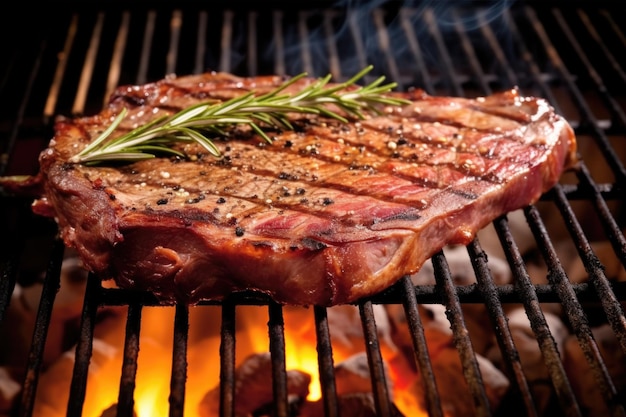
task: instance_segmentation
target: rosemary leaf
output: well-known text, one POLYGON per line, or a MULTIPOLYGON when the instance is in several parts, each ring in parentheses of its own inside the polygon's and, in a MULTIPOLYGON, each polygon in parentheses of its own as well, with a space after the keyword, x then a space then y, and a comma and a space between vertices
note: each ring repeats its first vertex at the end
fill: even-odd
POLYGON ((308 74, 303 73, 290 78, 270 92, 257 96, 254 90, 223 102, 208 102, 192 105, 170 116, 163 116, 112 139, 111 137, 126 116, 128 111, 125 107, 108 127, 90 144, 70 159, 70 162, 94 164, 114 161, 129 162, 152 158, 160 154, 184 157, 184 153, 172 147, 182 142, 197 142, 215 157, 220 157, 220 151, 211 138, 217 136, 227 138, 230 128, 239 125, 246 125, 266 141, 272 142, 264 129, 268 128, 294 130, 289 115, 302 114, 318 114, 346 123, 349 117, 361 119, 368 113, 378 113, 380 105, 405 105, 409 101, 385 95, 396 87, 396 83, 383 84, 386 78, 382 76, 364 86, 355 84, 374 67, 368 66, 344 82, 329 86, 331 74, 313 81, 296 93, 287 93, 286 90, 308 74))

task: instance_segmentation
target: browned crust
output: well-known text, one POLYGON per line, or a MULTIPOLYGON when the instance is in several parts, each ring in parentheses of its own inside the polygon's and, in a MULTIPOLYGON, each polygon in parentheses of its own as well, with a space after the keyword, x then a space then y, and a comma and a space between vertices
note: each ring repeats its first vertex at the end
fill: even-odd
MULTIPOLYGON (((506 177, 496 181, 486 176, 452 183, 429 194, 425 205, 407 195, 394 195, 393 204, 406 205, 419 213, 414 220, 407 216, 364 224, 325 213, 327 208, 306 208, 305 225, 325 225, 323 232, 312 232, 313 226, 301 233, 288 230, 290 214, 300 214, 303 207, 286 202, 284 207, 251 202, 235 192, 229 196, 251 205, 246 213, 256 213, 239 219, 246 230, 246 235, 234 237, 232 226, 213 212, 208 201, 178 209, 145 205, 142 192, 115 181, 125 177, 115 168, 86 168, 65 163, 77 144, 87 143, 92 131, 102 126, 125 105, 134 111, 153 104, 160 97, 169 96, 167 111, 206 96, 221 97, 239 93, 242 79, 222 74, 205 74, 136 87, 121 87, 114 95, 110 106, 100 114, 90 118, 58 121, 54 142, 40 155, 46 199, 39 200, 39 205, 53 209, 66 244, 77 249, 87 266, 104 278, 114 278, 119 286, 152 291, 165 303, 178 302, 195 303, 203 299, 220 299, 235 291, 254 289, 268 294, 278 302, 305 305, 331 305, 349 303, 384 290, 404 275, 416 272, 427 259, 447 244, 467 244, 481 228, 500 215, 533 203, 558 181, 564 169, 572 165, 576 158, 576 144, 572 128, 540 99, 521 98, 515 90, 476 100, 429 96, 419 90, 405 96, 417 102, 416 108, 392 109, 388 120, 425 122, 424 112, 439 120, 436 109, 451 109, 450 103, 461 99, 466 109, 476 108, 489 124, 492 117, 520 128, 513 129, 515 147, 527 142, 534 158, 514 166, 512 173, 498 166, 496 172, 506 172, 506 177), (272 227, 261 227, 263 216, 268 218, 272 227), (275 218, 284 220, 286 230, 281 229, 275 218), (525 110, 515 110, 515 101, 525 110)), ((384 157, 385 147, 367 142, 376 159, 379 152, 389 174, 410 183, 432 184, 415 176, 406 158, 384 157)), ((276 76, 245 80, 244 87, 269 88, 281 80, 276 76)), ((364 192, 340 182, 331 186, 340 199, 347 192, 364 192)), ((163 160, 133 167, 140 172, 160 169, 170 161, 163 160)), ((232 142, 229 146, 248 153, 249 144, 232 142)), ((451 112, 445 116, 451 127, 458 121, 451 112)), ((310 132, 329 132, 324 127, 312 126, 310 132)), ((483 122, 474 120, 484 131, 494 135, 483 122)), ((328 157, 322 153, 318 159, 326 164, 328 157)), ((472 168, 465 167, 464 175, 468 177, 472 168)), ((354 199, 370 197, 356 193, 354 199)), ((382 140, 391 136, 378 134, 382 140)))

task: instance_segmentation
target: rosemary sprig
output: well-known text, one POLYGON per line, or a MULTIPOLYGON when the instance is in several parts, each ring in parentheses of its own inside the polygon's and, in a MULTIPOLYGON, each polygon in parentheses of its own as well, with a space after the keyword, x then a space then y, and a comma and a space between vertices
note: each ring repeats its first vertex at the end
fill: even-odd
POLYGON ((328 87, 331 75, 321 78, 294 94, 286 94, 284 90, 308 74, 304 73, 291 78, 272 91, 262 95, 256 95, 253 91, 225 102, 213 103, 202 103, 188 107, 170 116, 163 116, 113 139, 109 139, 127 114, 127 109, 123 109, 108 128, 83 150, 71 158, 69 162, 91 164, 110 161, 127 162, 153 158, 158 154, 166 154, 184 157, 183 153, 171 147, 177 142, 197 142, 213 155, 219 158, 220 152, 211 139, 210 136, 228 136, 227 129, 235 125, 248 125, 265 140, 271 144, 271 140, 261 126, 293 130, 289 117, 289 113, 317 114, 336 119, 342 122, 348 122, 347 118, 332 108, 333 105, 349 117, 364 118, 366 113, 378 113, 378 105, 404 105, 409 101, 384 95, 396 87, 396 83, 384 83, 384 75, 364 87, 355 84, 374 67, 368 66, 345 82, 328 87))

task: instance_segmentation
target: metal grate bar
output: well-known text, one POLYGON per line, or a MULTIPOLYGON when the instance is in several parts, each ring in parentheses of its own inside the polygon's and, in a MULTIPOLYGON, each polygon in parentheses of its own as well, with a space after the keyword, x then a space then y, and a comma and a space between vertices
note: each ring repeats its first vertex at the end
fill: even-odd
POLYGON ((463 90, 458 78, 453 71, 454 65, 446 47, 445 42, 437 24, 435 13, 431 8, 424 9, 423 18, 428 29, 435 42, 440 56, 445 74, 450 84, 452 94, 459 96, 463 96, 463 90))
POLYGON ((476 55, 474 48, 467 34, 467 32, 456 9, 452 9, 452 15, 453 23, 457 34, 461 41, 461 45, 467 59, 473 72, 476 76, 474 79, 478 82, 481 92, 487 95, 492 93, 492 90, 488 83, 486 75, 484 73, 476 55))
POLYGON ((94 275, 90 273, 88 278, 81 317, 81 323, 75 355, 75 360, 70 388, 67 411, 67 417, 80 417, 85 399, 89 364, 93 348, 93 340, 97 309, 99 304, 99 293, 101 289, 101 280, 94 275))
POLYGON ((181 10, 175 10, 172 15, 170 22, 170 41, 166 58, 166 74, 172 74, 176 72, 176 65, 178 56, 179 48, 180 37, 181 27, 183 22, 183 18, 181 10))
POLYGON ((591 195, 594 206, 598 213, 606 234, 623 266, 626 268, 626 239, 615 219, 612 215, 595 182, 592 178, 587 166, 581 162, 578 166, 576 173, 578 178, 585 189, 587 195, 591 195))
POLYGON ((533 84, 540 89, 542 95, 554 108, 558 114, 564 114, 564 113, 550 88, 549 89, 535 59, 529 49, 515 21, 509 12, 507 10, 503 16, 514 40, 522 58, 532 76, 533 84))
POLYGON ((578 41, 560 10, 554 8, 552 11, 561 29, 565 34, 568 40, 578 56, 578 57, 583 63, 588 75, 593 81, 596 87, 595 91, 600 95, 612 114, 613 118, 618 118, 622 125, 626 125, 626 115, 609 91, 602 78, 597 71, 578 41))
POLYGON ((310 35, 308 29, 307 20, 309 16, 309 12, 305 11, 300 11, 298 15, 298 38, 300 46, 302 63, 302 69, 309 74, 314 74, 311 51, 311 46, 309 41, 310 35))
POLYGON ((60 240, 56 240, 54 244, 53 250, 44 281, 39 306, 37 313, 27 365, 23 387, 20 412, 20 416, 30 416, 32 414, 40 371, 42 366, 45 344, 51 319, 53 307, 57 292, 60 286, 60 277, 61 267, 64 250, 64 243, 60 240))
POLYGON ((409 277, 403 277, 400 283, 403 289, 403 305, 412 340, 414 357, 417 367, 420 371, 421 380, 425 394, 426 409, 431 417, 443 417, 443 412, 441 406, 441 402, 427 345, 424 330, 418 309, 418 305, 414 286, 409 277))
POLYGON ((609 50, 599 34, 593 25, 587 13, 583 9, 578 9, 577 11, 580 18, 588 32, 595 42, 597 46, 607 58, 616 74, 618 74, 621 79, 623 83, 626 83, 626 73, 613 53, 609 50))
POLYGON ((170 380, 169 413, 169 417, 183 417, 185 398, 185 385, 187 377, 187 345, 188 339, 189 317, 188 305, 177 304, 174 325, 173 351, 171 381, 170 380))
POLYGON ((128 305, 123 361, 117 405, 117 417, 133 417, 134 405, 135 380, 137 371, 137 362, 139 351, 139 339, 141 324, 142 305, 138 303, 128 305))
POLYGON ((232 301, 226 300, 222 306, 220 356, 220 404, 219 413, 220 417, 234 417, 235 413, 234 405, 235 399, 235 357, 236 337, 235 339, 236 313, 235 305, 232 301))
POLYGON ((119 83, 123 57, 127 42, 130 22, 130 13, 126 11, 122 13, 122 17, 115 43, 108 74, 105 93, 103 97, 103 105, 106 105, 110 96, 119 83))
MULTIPOLYGON (((605 304, 605 308, 611 311, 613 317, 619 317, 621 311, 618 303, 614 302, 615 296, 611 291, 610 287, 607 282, 606 285, 603 286, 602 291, 607 291, 611 296, 606 299, 604 297, 600 296, 602 300, 603 304, 605 304), (614 311, 617 309, 618 311, 614 311)), ((545 92, 549 91, 543 82, 541 81, 538 70, 532 62, 531 67, 535 80, 538 84, 542 85, 545 92)), ((606 208, 606 204, 596 191, 596 207, 600 206, 600 213, 607 213, 608 209, 606 208), (602 203, 598 202, 598 200, 602 200, 602 203)), ((565 210, 571 213, 571 208, 565 197, 562 193, 562 188, 558 187, 561 192, 561 196, 560 200, 562 204, 562 210, 565 210)), ((615 323, 615 321, 619 321, 618 319, 614 319, 614 329, 616 329, 617 327, 616 334, 620 332, 623 335, 623 330, 619 330, 619 328, 622 324, 615 323)), ((596 369, 600 368, 604 368, 604 364, 600 358, 598 358, 598 363, 595 364, 596 369)), ((564 407, 569 403, 570 403, 570 399, 562 399, 562 403, 564 407)), ((604 146, 608 145, 608 141, 600 141, 600 146, 604 146)), ((608 228, 612 230, 618 229, 616 225, 609 225, 608 228)), ((610 379, 605 371, 603 377, 606 381, 608 379, 610 384, 610 379)), ((584 313, 580 308, 578 313, 584 317, 584 313)), ((547 35, 543 34, 545 35, 544 44, 548 43, 547 35)), ((569 397, 571 388, 568 388, 567 396, 569 397)), ((597 128, 597 123, 594 123, 594 127, 599 131, 599 128, 597 128)), ((615 231, 618 237, 620 233, 619 230, 615 231)), ((587 174, 587 180, 591 181, 590 177, 587 174)), ((575 216, 571 214, 571 218, 575 220, 575 216)), ((558 395, 561 391, 557 389, 557 393, 558 395)), ((553 103, 557 102, 552 97, 553 103)), ((512 27, 515 31, 515 27, 513 24, 512 27)), ((524 45, 524 52, 527 53, 524 45)), ((528 61, 528 55, 525 55, 525 56, 528 61)), ((597 347, 592 351, 596 352, 597 347)), ((621 316, 623 317, 623 312, 621 312, 621 316)), ((559 376, 559 382, 562 378, 559 376)), ((556 363, 556 359, 552 362, 556 363)), ((590 263, 585 264, 590 266, 590 263)), ((557 53, 554 51, 553 55, 557 53)), ((598 371, 599 374, 603 372, 598 371)), ((574 88, 571 85, 570 88, 574 88)), ((569 229, 571 232, 571 226, 569 229)), ((567 311, 571 311, 568 308, 567 311)), ((587 327, 587 333, 589 330, 587 327)), ((571 291, 571 284, 570 286, 569 285, 571 291)), ((609 213, 609 218, 611 218, 609 213)), ((611 240, 614 242, 616 240, 611 240)), ((621 338, 623 341, 623 336, 621 338)), ((559 370, 559 375, 561 372, 559 370)), ((591 351, 592 349, 587 350, 591 351)), ((603 216, 600 217, 604 218, 603 216)), ((553 379, 554 382, 554 376, 553 379)))
POLYGON ((51 118, 55 113, 59 94, 67 66, 68 61, 74 42, 78 27, 78 22, 79 18, 77 14, 74 14, 70 23, 62 53, 60 53, 53 80, 51 84, 44 110, 44 116, 47 118, 51 118))
POLYGON ((448 264, 442 251, 432 258, 437 286, 446 307, 446 314, 450 322, 454 337, 455 346, 459 353, 464 375, 469 387, 470 392, 474 400, 474 404, 476 409, 476 416, 488 416, 492 415, 484 384, 483 383, 481 374, 463 316, 460 303, 456 293, 448 264))
MULTIPOLYGON (((462 44, 471 64, 472 62, 472 57, 473 51, 470 47, 469 42, 462 42, 462 44)), ((484 76, 481 71, 480 67, 477 63, 471 67, 478 77, 482 80, 484 76)), ((552 363, 557 364, 559 359, 555 348, 552 353, 552 358, 548 359, 548 363, 552 363)), ((549 328, 541 326, 535 326, 538 328, 533 329, 537 335, 543 332, 550 332, 549 328)), ((468 249, 472 251, 471 256, 473 263, 479 260, 478 254, 473 251, 474 248, 471 244, 468 249)), ((566 380, 563 376, 563 371, 557 369, 555 372, 559 375, 559 380, 561 379, 566 380)), ((466 38, 465 32, 459 29, 458 32, 461 37, 461 39, 466 38)), ((489 306, 489 297, 486 297, 485 301, 486 301, 488 308, 489 306)), ((482 89, 489 88, 482 83, 482 89)), ((491 317, 498 317, 497 312, 493 312, 497 314, 491 317)), ((480 278, 480 273, 476 275, 480 278)), ((505 353, 505 348, 501 350, 505 353)), ((567 396, 570 396, 569 391, 567 396)), ((487 89, 485 92, 489 92, 487 89)), ((565 201, 566 205, 567 203, 566 199, 565 201)), ((531 397, 526 397, 529 399, 531 397)), ((612 305, 615 307, 615 304, 612 305)), ((619 307, 619 304, 616 305, 619 307)))
POLYGON ((378 8, 373 11, 373 19, 377 36, 379 48, 384 54, 386 65, 386 70, 392 79, 399 83, 400 88, 404 88, 401 83, 401 79, 397 64, 392 52, 392 47, 387 25, 384 20, 384 10, 378 8))
POLYGON ((506 80, 507 87, 513 87, 519 84, 511 65, 507 61, 507 59, 501 44, 498 40, 490 24, 485 19, 482 13, 477 13, 477 20, 481 31, 495 57, 506 80))
MULTIPOLYGON (((600 272, 603 277, 601 291, 608 295, 608 298, 600 296, 606 310, 612 312, 608 315, 613 318, 613 329, 622 336, 618 336, 623 349, 623 313, 612 292, 604 274, 600 272)), ((577 228, 577 234, 583 242, 588 250, 583 251, 579 241, 578 247, 580 255, 583 260, 588 257, 591 252, 589 245, 577 221, 572 209, 563 193, 562 187, 558 186, 555 188, 558 196, 559 207, 563 214, 568 213, 568 229, 572 234, 577 228)), ((600 217, 606 225, 609 235, 621 236, 619 228, 612 219, 604 200, 601 198, 596 190, 594 202, 600 213, 600 217)), ((533 12, 526 9, 527 13, 533 21, 535 29, 540 32, 543 42, 551 52, 552 59, 562 71, 567 71, 550 42, 533 12)), ((587 184, 593 187, 592 181, 585 167, 581 164, 581 168, 586 174, 582 176, 579 173, 579 178, 585 180, 587 184)), ((596 133, 604 137, 603 133, 599 128, 597 122, 593 123, 596 133)), ((591 265, 600 265, 596 257, 597 263, 593 264, 591 259, 587 259, 586 269, 591 265)), ((568 84, 571 90, 578 92, 571 80, 568 84)), ((600 146, 611 146, 604 139, 600 141, 600 146)), ((536 80, 539 81, 536 72, 535 75, 536 80)), ((568 81, 572 77, 565 77, 568 81)), ((616 239, 611 239, 613 243, 616 239)))
POLYGON ((555 197, 555 202, 564 218, 574 242, 579 255, 582 260, 590 280, 598 292, 603 307, 609 321, 619 340, 622 349, 626 354, 626 318, 624 312, 612 291, 609 283, 604 271, 601 263, 595 254, 578 221, 561 188, 557 186, 553 189, 555 197))
POLYGON ((283 35, 283 19, 284 15, 282 11, 278 10, 275 10, 272 15, 273 26, 274 30, 274 38, 275 54, 274 59, 274 70, 277 75, 286 75, 286 70, 284 61, 285 51, 285 45, 283 35))
POLYGON ((28 101, 31 96, 36 78, 39 74, 39 70, 41 63, 42 52, 43 52, 46 46, 46 40, 42 39, 39 45, 39 49, 36 54, 36 58, 33 63, 29 71, 28 79, 20 97, 19 104, 15 115, 11 125, 11 129, 7 139, 6 147, 0 155, 0 175, 5 173, 7 164, 9 157, 12 153, 17 139, 19 130, 23 122, 25 115, 28 101))
POLYGON ((418 39, 415 33, 413 23, 411 22, 411 18, 416 11, 404 7, 400 9, 400 24, 405 34, 409 49, 414 59, 418 69, 420 83, 428 93, 433 94, 435 90, 433 82, 425 64, 423 54, 419 45, 418 39))
POLYGON ((284 324, 282 312, 282 308, 278 303, 271 302, 268 307, 269 317, 268 327, 269 331, 269 348, 271 356, 272 368, 272 379, 275 413, 276 417, 287 417, 289 413, 286 367, 286 360, 284 330, 284 324))
POLYGON ((208 16, 208 12, 203 10, 198 13, 198 26, 196 39, 197 45, 196 50, 194 70, 195 73, 200 73, 205 71, 204 58, 206 51, 206 40, 207 32, 208 16))
POLYGON ((17 279, 17 275, 19 267, 18 264, 18 257, 17 253, 9 252, 6 260, 4 258, 0 263, 0 322, 3 320, 5 312, 10 303, 17 279))
MULTIPOLYGON (((601 302, 624 351, 626 347, 626 321, 619 303, 626 295, 625 284, 609 282, 577 221, 568 199, 583 199, 593 206, 622 265, 626 266, 626 240, 604 199, 618 199, 625 178, 623 164, 614 153, 601 123, 594 119, 592 109, 582 96, 576 79, 559 56, 545 28, 563 32, 573 48, 583 50, 580 57, 598 93, 603 94, 617 126, 625 123, 624 112, 597 71, 601 70, 584 52, 581 36, 558 9, 551 12, 558 24, 555 30, 529 11, 515 17, 530 21, 558 75, 542 73, 526 44, 526 36, 516 32, 515 22, 511 30, 531 75, 532 88, 539 88, 560 113, 555 91, 547 82, 564 82, 585 120, 584 129, 589 129, 608 160, 615 158, 617 185, 596 184, 584 163, 580 164, 576 173, 579 184, 559 187, 544 199, 553 200, 564 216, 584 264, 591 276, 590 283, 572 284, 567 281, 553 248, 544 246, 544 257, 556 260, 551 266, 551 285, 532 285, 505 218, 495 222, 499 235, 510 243, 503 246, 518 282, 515 286, 495 286, 491 280, 486 258, 477 240, 468 247, 479 285, 465 288, 453 286, 443 255, 434 259, 439 263, 438 285, 414 287, 406 276, 391 294, 374 297, 372 302, 402 302, 412 335, 415 359, 423 381, 429 415, 440 417, 443 413, 417 307, 417 301, 440 303, 443 291, 456 337, 466 331, 459 303, 485 303, 510 373, 521 394, 520 398, 528 416, 536 416, 536 411, 503 313, 502 303, 523 301, 528 315, 540 320, 533 326, 565 415, 581 415, 566 374, 556 364, 560 354, 550 341, 550 331, 545 322, 539 303, 565 301, 568 319, 576 321, 576 333, 601 384, 603 392, 615 415, 625 415, 590 330, 580 303, 586 301, 601 302)), ((441 64, 433 69, 442 75, 444 85, 461 96, 474 86, 487 95, 492 90, 490 68, 483 68, 473 39, 465 30, 462 16, 453 13, 457 41, 472 74, 468 78, 456 64, 459 59, 445 29, 440 27, 434 9, 429 9, 416 26, 417 11, 401 7, 398 30, 405 35, 410 58, 417 64, 406 70, 395 60, 392 28, 387 27, 384 10, 375 10, 367 23, 358 19, 365 15, 349 12, 346 29, 363 67, 373 56, 366 49, 362 39, 375 40, 387 71, 399 83, 409 69, 427 92, 434 93, 439 75, 432 76, 424 60, 421 27, 434 39, 441 64)), ((81 416, 93 339, 94 316, 98 305, 128 305, 124 360, 118 402, 118 415, 132 416, 134 388, 142 305, 158 305, 153 296, 117 290, 104 290, 90 277, 82 316, 81 341, 77 347, 72 389, 67 415, 81 416)), ((239 303, 268 304, 270 311, 269 333, 277 416, 289 416, 282 309, 262 297, 234 298, 232 302, 212 303, 222 305, 222 344, 220 348, 220 416, 234 417, 235 410, 235 307, 239 303)), ((247 41, 240 52, 232 12, 224 11, 223 28, 230 12, 229 35, 212 42, 219 46, 222 41, 222 70, 233 71, 240 54, 246 58, 248 72, 253 76, 264 63, 256 60, 269 59, 279 73, 284 73, 290 48, 283 34, 288 28, 290 15, 271 11, 261 12, 270 22, 257 22, 257 12, 247 11, 247 41), (257 56, 259 23, 268 23, 277 43, 270 58, 257 56)), ((68 58, 82 37, 76 37, 79 16, 73 14, 58 61, 54 61, 55 77, 51 77, 44 115, 55 115, 62 83, 79 82, 72 112, 83 113, 93 83, 87 61, 89 55, 96 59, 93 45, 86 53, 80 80, 69 80, 68 58)), ((315 307, 319 367, 326 416, 339 416, 333 365, 332 348, 325 309, 315 307)), ((184 404, 187 346, 188 310, 181 308, 176 315, 170 410, 170 415, 181 416, 184 404)), ((362 306, 363 325, 367 332, 368 357, 374 357, 372 378, 379 415, 390 415, 392 406, 385 382, 371 304, 362 306)), ((342 37, 336 30, 337 10, 326 10, 319 13, 332 74, 338 79, 354 65, 353 57, 340 54, 342 37)), ((123 12, 106 84, 105 101, 124 72, 124 56, 127 41, 130 46, 130 12, 123 12)), ((482 21, 479 29, 487 43, 491 45, 502 79, 496 81, 513 86, 525 80, 523 71, 516 75, 489 22, 482 21)), ((485 393, 470 341, 455 339, 462 357, 463 370, 475 400, 482 406, 486 405, 485 393)), ((169 49, 164 68, 172 73, 185 52, 182 12, 175 10, 170 21, 169 49)), ((150 55, 156 52, 156 11, 149 11, 137 72, 137 84, 148 81, 150 55)), ((0 321, 9 304, 15 283, 17 262, 9 259, 0 266, 0 321)), ((212 46, 207 46, 208 14, 204 10, 198 14, 198 29, 194 71, 204 71, 204 61, 212 46)), ((603 44, 584 11, 574 10, 580 17, 591 39, 595 39, 623 83, 625 75, 621 64, 603 44)), ((35 65, 10 137, 18 137, 33 86, 41 75, 35 65)), ((23 395, 34 398, 39 370, 36 359, 31 359, 25 385, 23 395)), ((310 13, 301 12, 297 19, 300 41, 308 40, 315 28, 309 25, 310 13)), ((311 53, 310 46, 301 50, 303 70, 312 72, 321 68, 311 53)), ((542 239, 548 239, 535 207, 526 212, 530 223, 541 229, 542 239)), ((616 35, 626 44, 622 31, 610 15, 600 12, 616 35)), ((101 13, 85 38, 94 40, 103 20, 101 13)), ((47 327, 42 325, 44 341, 34 333, 32 350, 43 349, 47 327)), ((49 290, 41 299, 51 299, 50 306, 40 305, 44 316, 50 313, 55 291, 49 290)), ((21 410, 24 416, 32 414, 32 400, 31 404, 21 410)), ((61 257, 54 253, 51 263, 60 262, 61 257)), ((106 50, 104 35, 101 45, 94 48, 106 50)), ((490 415, 487 409, 481 415, 490 415)))
MULTIPOLYGON (((353 11, 348 14, 347 19, 355 50, 356 56, 356 61, 359 68, 364 68, 368 64, 366 48, 363 41, 364 38, 361 33, 361 25, 364 23, 359 20, 363 18, 362 14, 353 11)), ((332 52, 331 56, 339 56, 333 42, 332 47, 332 52)))
POLYGON ((153 10, 149 10, 147 16, 147 18, 144 30, 144 35, 142 43, 142 47, 139 59, 139 63, 136 80, 137 84, 142 84, 146 83, 152 45, 152 41, 154 37, 157 13, 153 10))
MULTIPOLYGON (((562 267, 552 243, 549 239, 548 235, 537 208, 531 206, 524 210, 532 232, 538 244, 548 268, 548 279, 561 298, 564 311, 577 338, 584 354, 600 387, 602 393, 605 399, 615 413, 619 411, 616 401, 616 393, 610 377, 599 352, 598 346, 593 338, 586 315, 580 304, 574 295, 572 288, 562 267)), ((624 415, 623 407, 620 413, 614 415, 624 415)), ((554 361, 560 366, 560 361, 554 361)), ((568 401, 570 404, 573 399, 568 401)))
POLYGON ((335 380, 333 356, 326 308, 315 306, 314 309, 318 358, 318 364, 323 404, 326 417, 337 417, 340 415, 339 411, 335 380))
MULTIPOLYGON (((461 303, 483 303, 483 298, 476 285, 469 285, 467 286, 457 286, 455 289, 456 295, 461 303)), ((420 285, 415 288, 416 295, 420 303, 425 304, 440 304, 441 300, 437 288, 433 285, 420 285)), ((545 284, 531 284, 534 289, 533 293, 536 297, 538 303, 551 303, 560 302, 560 299, 553 289, 551 285, 545 284)), ((600 299, 597 293, 590 284, 586 283, 570 284, 570 285, 578 300, 582 302, 596 302, 600 299)), ((519 303, 525 300, 523 294, 517 293, 513 285, 507 284, 497 286, 498 297, 502 303, 519 303)), ((384 293, 373 296, 372 301, 376 303, 398 303, 402 302, 402 297, 395 286, 384 292, 384 293)), ((611 284, 613 292, 622 300, 626 294, 626 282, 616 282, 611 284)))
POLYGON ((389 390, 386 381, 385 371, 378 340, 376 326, 373 309, 371 300, 359 303, 359 308, 363 330, 371 380, 372 384, 372 391, 378 416, 393 416, 389 390))
MULTIPOLYGON (((508 369, 509 375, 513 376, 513 381, 519 394, 526 412, 527 416, 537 416, 537 412, 528 383, 521 364, 519 353, 513 341, 512 335, 494 283, 493 278, 488 266, 486 253, 482 249, 477 239, 476 239, 467 246, 477 280, 478 287, 482 295, 497 338, 498 343, 508 369)), ((506 227, 503 223, 502 227, 506 227)))
MULTIPOLYGON (((335 42, 335 39, 332 21, 335 16, 335 12, 330 10, 325 10, 323 16, 323 27, 328 55, 329 64, 328 64, 330 72, 335 80, 340 81, 342 78, 340 61, 339 56, 335 42)), ((361 37, 357 36, 354 36, 355 44, 358 50, 361 41, 361 37)))
POLYGON ((258 16, 256 12, 252 11, 248 13, 248 47, 247 51, 248 73, 251 75, 257 74, 258 70, 257 57, 257 18, 258 16))
POLYGON ((83 114, 85 110, 85 105, 89 88, 91 82, 98 49, 100 44, 104 19, 104 13, 98 13, 96 22, 93 28, 90 44, 84 59, 80 78, 72 109, 72 113, 78 115, 83 114))
POLYGON ((226 72, 230 71, 231 65, 231 47, 232 39, 233 19, 234 15, 232 11, 226 10, 223 14, 221 37, 220 38, 220 53, 221 51, 219 67, 220 71, 226 72))
POLYGON ((613 17, 607 10, 601 10, 600 12, 607 22, 613 31, 616 37, 621 41, 622 45, 626 47, 626 36, 619 25, 615 21, 613 17))
POLYGON ((515 289, 522 299, 526 313, 530 321, 531 327, 539 345, 558 399, 564 414, 568 416, 581 416, 581 412, 571 386, 561 362, 557 346, 551 334, 526 268, 521 254, 508 227, 506 216, 494 221, 494 225, 509 264, 511 266, 515 282, 515 289))
POLYGON ((608 163, 615 175, 618 183, 626 184, 626 170, 620 159, 616 154, 608 139, 579 89, 573 80, 573 77, 563 62, 558 53, 544 29, 543 25, 537 17, 536 12, 529 7, 523 8, 533 28, 541 40, 551 62, 558 71, 562 80, 567 85, 569 93, 581 112, 593 133, 596 140, 608 163))

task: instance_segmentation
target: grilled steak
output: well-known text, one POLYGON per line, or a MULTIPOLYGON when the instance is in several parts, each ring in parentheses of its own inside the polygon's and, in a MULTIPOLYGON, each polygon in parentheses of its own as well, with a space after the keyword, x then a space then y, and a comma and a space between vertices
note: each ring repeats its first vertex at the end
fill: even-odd
POLYGON ((420 90, 394 94, 412 100, 412 105, 385 108, 383 115, 348 123, 311 115, 295 120, 295 131, 269 132, 274 141, 271 146, 245 128, 229 141, 216 141, 224 156, 216 159, 197 145, 183 145, 189 159, 164 157, 118 166, 86 166, 69 163, 70 158, 102 131, 125 106, 130 114, 118 129, 124 132, 156 117, 208 99, 227 99, 250 91, 267 92, 285 80, 276 76, 240 78, 227 74, 211 73, 184 77, 171 77, 148 85, 121 87, 114 93, 108 106, 96 116, 58 120, 54 138, 40 156, 43 195, 33 206, 38 213, 55 217, 66 245, 77 248, 86 266, 104 279, 113 278, 119 287, 150 290, 164 303, 183 302, 192 304, 204 299, 219 299, 239 290, 259 290, 281 303, 307 305, 330 305, 348 303, 383 290, 405 275, 415 273, 428 258, 447 244, 467 244, 481 228, 500 215, 534 202, 558 181, 561 174, 575 160, 575 142, 572 128, 542 99, 523 97, 515 90, 475 99, 430 96, 420 90))

